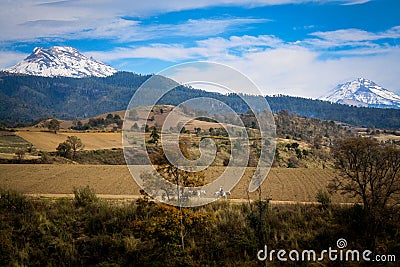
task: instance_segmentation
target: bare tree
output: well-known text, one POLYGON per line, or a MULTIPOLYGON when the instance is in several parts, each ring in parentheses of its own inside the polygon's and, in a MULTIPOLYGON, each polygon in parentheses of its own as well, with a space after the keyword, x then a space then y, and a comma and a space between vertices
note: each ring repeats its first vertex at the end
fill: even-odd
POLYGON ((341 175, 336 177, 333 184, 331 184, 330 188, 337 191, 338 190, 356 197, 360 197, 362 201, 364 209, 370 213, 375 209, 380 208, 384 208, 389 204, 395 204, 389 200, 394 200, 396 195, 400 193, 400 149, 393 145, 383 144, 368 138, 350 138, 339 142, 339 144, 332 150, 336 159, 336 165, 339 170, 341 175))
POLYGON ((332 150, 334 155, 339 173, 329 186, 332 191, 338 191, 361 199, 365 216, 367 220, 367 230, 373 249, 375 245, 376 234, 379 228, 385 221, 385 216, 391 212, 395 206, 399 204, 398 199, 400 192, 400 149, 392 144, 383 144, 369 138, 364 138, 360 137, 341 140, 332 150))
POLYGON ((21 162, 24 158, 27 151, 25 148, 20 148, 16 150, 15 154, 18 161, 21 162))

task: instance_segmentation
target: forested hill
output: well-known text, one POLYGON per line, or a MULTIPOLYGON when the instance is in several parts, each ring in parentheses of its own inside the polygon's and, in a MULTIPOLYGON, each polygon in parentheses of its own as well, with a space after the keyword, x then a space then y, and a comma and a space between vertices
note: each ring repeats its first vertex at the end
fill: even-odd
MULTIPOLYGON (((136 89, 151 76, 147 75, 142 75, 126 72, 119 72, 106 78, 90 77, 81 79, 60 77, 54 78, 11 74, 3 72, 0 76, 0 123, 10 126, 20 123, 30 123, 40 118, 56 117, 62 119, 81 119, 101 114, 125 109, 136 89)), ((302 116, 339 121, 359 126, 394 129, 400 129, 400 110, 392 109, 362 108, 353 107, 316 100, 279 95, 266 97, 273 112, 277 113, 282 110, 287 110, 297 113, 302 116)), ((165 96, 160 103, 176 105, 188 99, 196 97, 208 97, 218 99, 226 103, 239 113, 244 113, 248 109, 237 95, 223 95, 179 86, 178 88, 165 96)), ((167 83, 171 80, 159 78, 161 83, 167 83)))
POLYGON ((363 107, 358 107, 339 104, 318 100, 309 99, 297 97, 285 96, 279 95, 281 96, 267 96, 266 98, 270 105, 271 109, 275 114, 282 110, 287 110, 298 113, 299 115, 314 118, 319 118, 325 120, 332 120, 346 123, 357 126, 372 127, 391 129, 400 129, 400 109, 386 109, 363 107))
POLYGON ((134 92, 151 75, 140 75, 132 73, 120 72, 114 75, 105 78, 91 77, 78 79, 74 78, 60 77, 53 78, 3 73, 0 73, 0 122, 7 125, 14 125, 18 123, 28 123, 40 118, 56 117, 62 119, 66 119, 85 118, 112 111, 121 110, 125 109, 134 92))

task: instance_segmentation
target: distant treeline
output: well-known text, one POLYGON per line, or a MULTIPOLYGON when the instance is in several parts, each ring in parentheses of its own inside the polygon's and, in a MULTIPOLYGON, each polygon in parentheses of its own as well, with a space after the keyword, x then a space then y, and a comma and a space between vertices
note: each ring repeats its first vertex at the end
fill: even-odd
POLYGON ((318 118, 324 120, 332 120, 347 123, 351 125, 367 127, 373 128, 398 129, 400 128, 400 109, 386 109, 362 107, 358 107, 339 104, 318 100, 307 99, 298 97, 286 96, 280 95, 278 96, 267 96, 266 98, 273 112, 276 113, 283 110, 287 110, 298 113, 299 115, 314 118, 318 118))
MULTIPOLYGON (((37 118, 50 117, 56 117, 62 119, 79 119, 89 118, 97 115, 126 109, 130 100, 134 93, 152 75, 142 75, 126 72, 118 72, 112 76, 103 78, 91 77, 79 79, 62 77, 53 78, 11 74, 3 72, 0 75, 0 123, 9 126, 14 126, 20 123, 33 123, 37 118)), ((301 116, 339 121, 353 125, 374 128, 400 129, 400 110, 394 109, 362 108, 297 97, 278 95, 266 97, 271 109, 275 113, 285 110, 297 113, 301 116)), ((186 100, 198 97, 207 97, 219 100, 225 103, 238 113, 245 113, 249 108, 240 97, 252 99, 252 96, 239 96, 235 94, 224 95, 212 92, 208 92, 178 85, 176 88, 164 96, 159 103, 177 105, 186 100)), ((166 87, 173 84, 171 80, 157 76, 157 83, 166 87)), ((152 87, 147 90, 154 90, 152 87)))

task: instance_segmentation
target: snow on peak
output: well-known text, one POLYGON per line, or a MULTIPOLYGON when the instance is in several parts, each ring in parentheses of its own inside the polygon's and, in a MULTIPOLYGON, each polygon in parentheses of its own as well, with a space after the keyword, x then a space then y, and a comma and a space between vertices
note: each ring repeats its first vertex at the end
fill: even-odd
POLYGON ((358 79, 338 85, 326 95, 319 98, 321 100, 351 105, 360 106, 378 107, 389 108, 400 108, 400 96, 386 89, 372 81, 364 78, 358 78, 358 79))
POLYGON ((30 55, 22 61, 7 70, 8 72, 50 77, 62 76, 65 77, 81 78, 90 76, 103 77, 110 76, 117 72, 115 69, 105 64, 90 57, 88 57, 82 54, 76 49, 72 47, 62 46, 54 46, 47 50, 41 47, 36 47, 30 55))

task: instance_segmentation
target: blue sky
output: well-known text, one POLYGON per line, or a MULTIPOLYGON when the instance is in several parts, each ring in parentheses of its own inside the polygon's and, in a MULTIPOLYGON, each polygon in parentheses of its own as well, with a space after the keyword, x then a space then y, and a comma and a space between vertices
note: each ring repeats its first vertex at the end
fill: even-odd
POLYGON ((264 94, 287 94, 313 98, 324 94, 336 85, 360 77, 369 78, 388 89, 400 93, 400 18, 398 14, 400 4, 398 0, 207 0, 187 1, 177 0, 131 1, 86 0, 36 1, 17 0, 13 1, 2 1, 0 13, 0 69, 10 67, 27 56, 37 46, 48 48, 54 45, 66 45, 75 47, 85 54, 96 58, 117 69, 146 74, 158 72, 165 68, 179 63, 204 60, 226 64, 235 68, 252 79, 264 94))

